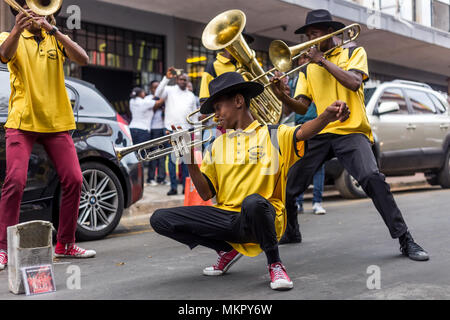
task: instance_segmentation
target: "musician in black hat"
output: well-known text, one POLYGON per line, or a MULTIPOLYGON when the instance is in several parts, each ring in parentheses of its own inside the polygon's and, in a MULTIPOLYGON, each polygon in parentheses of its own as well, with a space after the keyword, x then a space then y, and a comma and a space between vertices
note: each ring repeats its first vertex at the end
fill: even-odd
MULTIPOLYGON (((383 174, 379 171, 376 160, 372 151, 373 137, 365 110, 363 84, 369 77, 366 52, 363 47, 353 46, 340 47, 334 38, 330 37, 309 50, 307 56, 311 62, 300 71, 294 98, 287 96, 283 90, 283 83, 274 78, 272 87, 274 92, 281 101, 300 114, 314 101, 319 116, 331 102, 337 100, 345 101, 351 112, 350 118, 344 123, 335 122, 328 125, 316 136, 308 141, 308 153, 292 167, 288 175, 287 183, 286 204, 288 224, 286 233, 283 237, 281 243, 300 242, 301 237, 297 217, 295 199, 306 190, 311 183, 314 174, 323 163, 335 155, 345 169, 356 179, 373 202, 382 217, 390 232, 391 237, 399 239, 401 253, 413 260, 429 260, 428 253, 415 243, 399 210, 383 174), (330 50, 329 55, 322 54, 330 50)), ((326 10, 314 10, 307 14, 305 25, 296 30, 296 34, 305 34, 311 40, 321 37, 343 28, 344 24, 332 20, 331 14, 326 10)))
MULTIPOLYGON (((208 62, 202 75, 200 86, 200 90, 199 95, 200 103, 202 103, 210 96, 209 89, 209 83, 214 79, 224 73, 229 72, 233 72, 237 70, 237 62, 235 58, 230 54, 228 50, 224 49, 217 53, 215 59, 208 62)), ((254 42, 254 37, 247 33, 246 34, 244 29, 243 36, 248 45, 254 42)), ((221 128, 217 128, 213 134, 212 138, 209 142, 205 143, 203 147, 206 148, 209 144, 213 142, 216 136, 222 133, 218 130, 221 128)), ((202 120, 209 115, 200 115, 198 120, 202 120)), ((205 124, 210 126, 213 122, 212 118, 205 124)), ((209 136, 209 132, 204 132, 203 137, 205 138, 209 136)))
POLYGON ((271 288, 275 290, 285 290, 293 287, 279 256, 278 241, 284 231, 285 223, 284 197, 285 191, 285 180, 288 168, 304 154, 305 148, 303 141, 310 138, 325 127, 328 123, 339 120, 344 121, 348 118, 348 109, 345 103, 337 101, 331 105, 317 118, 300 127, 289 127, 285 125, 264 126, 254 119, 249 109, 250 99, 263 92, 263 86, 255 82, 246 82, 240 74, 235 72, 227 72, 211 81, 209 88, 211 95, 201 106, 201 114, 215 113, 219 123, 227 132, 216 139, 207 152, 200 169, 194 161, 193 152, 189 156, 191 161, 188 167, 191 178, 201 198, 206 201, 216 196, 217 204, 213 206, 196 206, 161 209, 154 212, 150 220, 152 226, 156 232, 187 245, 192 249, 198 245, 203 245, 216 251, 219 255, 217 263, 203 270, 203 275, 214 276, 222 275, 243 255, 256 256, 263 251, 266 255, 271 279, 271 288))

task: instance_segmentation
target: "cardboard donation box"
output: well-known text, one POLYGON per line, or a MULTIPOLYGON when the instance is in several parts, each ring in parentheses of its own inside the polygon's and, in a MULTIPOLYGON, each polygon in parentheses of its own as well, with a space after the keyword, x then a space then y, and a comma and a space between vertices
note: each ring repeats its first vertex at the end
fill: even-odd
POLYGON ((8 250, 8 267, 9 289, 12 293, 17 294, 25 293, 24 278, 24 274, 30 273, 29 270, 33 268, 46 267, 52 269, 53 260, 52 237, 52 223, 45 221, 31 221, 13 226, 7 228, 8 250))

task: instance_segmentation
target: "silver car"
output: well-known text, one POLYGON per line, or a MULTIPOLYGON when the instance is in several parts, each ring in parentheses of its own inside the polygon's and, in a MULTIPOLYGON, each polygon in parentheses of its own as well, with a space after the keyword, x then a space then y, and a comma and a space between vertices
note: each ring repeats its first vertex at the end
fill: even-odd
MULTIPOLYGON (((367 115, 372 128, 375 140, 373 150, 379 165, 380 171, 387 176, 413 175, 418 172, 423 172, 430 184, 439 185, 445 188, 450 188, 450 126, 449 105, 443 96, 426 84, 401 80, 394 80, 374 87, 365 89, 366 109, 367 115)), ((366 197, 365 193, 359 185, 340 165, 337 160, 333 159, 326 164, 326 174, 328 182, 332 179, 336 187, 343 197, 349 198, 366 197)))

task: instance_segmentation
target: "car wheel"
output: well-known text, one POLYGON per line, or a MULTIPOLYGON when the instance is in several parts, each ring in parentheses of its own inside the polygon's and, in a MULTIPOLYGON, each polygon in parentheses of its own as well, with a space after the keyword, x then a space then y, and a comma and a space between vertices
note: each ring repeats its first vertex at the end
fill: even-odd
POLYGON ((83 182, 80 203, 76 236, 78 240, 95 240, 103 238, 114 230, 120 221, 124 207, 124 199, 123 190, 119 181, 115 173, 109 168, 101 163, 91 162, 81 163, 81 168, 83 176, 83 182))
POLYGON ((444 164, 440 171, 438 173, 438 179, 439 185, 443 188, 450 188, 450 150, 447 150, 447 151, 444 164))
POLYGON ((338 191, 343 198, 352 199, 359 198, 363 198, 368 197, 364 191, 357 181, 357 180, 352 177, 345 169, 342 173, 335 181, 335 186, 338 191))

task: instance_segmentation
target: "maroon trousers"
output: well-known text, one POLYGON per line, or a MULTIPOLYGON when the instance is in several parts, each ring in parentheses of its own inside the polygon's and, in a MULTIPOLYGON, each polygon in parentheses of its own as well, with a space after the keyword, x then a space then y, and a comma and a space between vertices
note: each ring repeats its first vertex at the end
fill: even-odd
POLYGON ((28 165, 33 145, 38 142, 43 145, 55 168, 60 180, 62 193, 58 231, 57 238, 58 242, 65 244, 75 242, 75 237, 82 184, 83 179, 77 153, 72 138, 68 132, 48 133, 39 133, 6 128, 6 175, 2 190, 0 205, 0 249, 7 250, 7 227, 15 225, 19 222, 20 209, 20 205, 27 178, 28 165))

